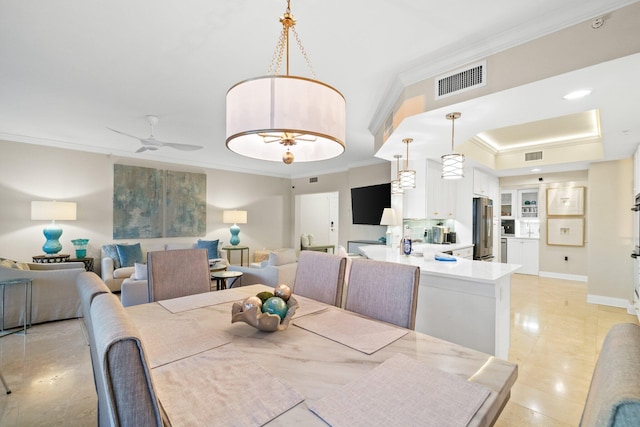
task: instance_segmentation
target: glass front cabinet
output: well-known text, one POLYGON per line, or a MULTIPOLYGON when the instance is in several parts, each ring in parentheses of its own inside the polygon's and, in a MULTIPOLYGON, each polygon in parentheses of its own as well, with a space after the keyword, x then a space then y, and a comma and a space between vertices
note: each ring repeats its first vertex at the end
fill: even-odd
POLYGON ((519 203, 518 207, 519 211, 518 214, 519 218, 526 219, 538 219, 538 189, 527 189, 525 190, 519 190, 519 203))

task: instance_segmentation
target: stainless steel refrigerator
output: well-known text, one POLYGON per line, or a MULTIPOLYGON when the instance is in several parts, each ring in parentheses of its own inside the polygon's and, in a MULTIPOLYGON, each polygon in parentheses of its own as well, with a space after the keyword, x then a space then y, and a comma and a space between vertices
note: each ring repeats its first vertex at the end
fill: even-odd
POLYGON ((493 229, 492 225, 493 215, 493 204, 491 199, 484 197, 477 197, 473 199, 473 238, 474 250, 473 259, 478 260, 489 261, 493 260, 493 229))

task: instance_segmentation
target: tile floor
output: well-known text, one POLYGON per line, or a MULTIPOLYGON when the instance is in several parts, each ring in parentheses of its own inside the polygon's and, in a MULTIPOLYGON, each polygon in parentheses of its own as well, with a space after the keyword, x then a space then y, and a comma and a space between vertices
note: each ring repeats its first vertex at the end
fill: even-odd
MULTIPOLYGON (((605 334, 613 324, 623 322, 637 322, 637 318, 628 314, 622 309, 586 304, 586 283, 543 278, 515 274, 512 281, 512 327, 510 360, 519 364, 519 377, 512 391, 511 398, 496 425, 500 427, 525 426, 577 426, 586 396, 593 368, 605 334)), ((0 338, 0 369, 13 391, 9 396, 0 392, 0 427, 27 426, 96 426, 96 401, 89 353, 80 319, 33 326, 25 336, 18 333, 0 338)))

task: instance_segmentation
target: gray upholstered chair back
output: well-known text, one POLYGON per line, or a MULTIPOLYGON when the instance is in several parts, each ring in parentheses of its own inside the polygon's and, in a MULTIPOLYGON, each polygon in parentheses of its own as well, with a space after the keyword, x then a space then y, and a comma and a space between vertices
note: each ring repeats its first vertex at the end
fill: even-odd
POLYGON ((346 264, 346 258, 322 252, 312 251, 302 251, 299 256, 294 285, 293 289, 293 293, 332 305, 339 306, 341 302, 346 264))
POLYGON ((91 362, 97 365, 100 378, 98 392, 98 399, 107 410, 107 416, 100 416, 100 426, 108 425, 119 426, 162 426, 162 418, 153 386, 150 369, 137 328, 133 324, 119 300, 114 294, 105 294, 95 297, 91 307, 92 326, 96 344, 96 358, 91 362))
POLYGON ((415 329, 415 321, 420 270, 417 266, 395 263, 362 259, 353 259, 351 264, 345 305, 345 309, 403 327, 411 329, 415 329))
MULTIPOLYGON (((94 383, 97 393, 101 385, 101 379, 99 375, 98 367, 94 360, 96 360, 96 347, 91 318, 91 305, 97 296, 104 294, 110 294, 111 291, 98 275, 92 272, 83 272, 78 275, 76 284, 82 308, 84 321, 88 339, 93 369, 94 383)), ((97 411, 98 421, 98 425, 108 425, 108 409, 105 405, 106 401, 99 401, 97 411)))
POLYGON ((628 427, 640 425, 640 326, 630 323, 615 324, 607 334, 604 341, 595 367, 580 423, 580 427, 628 427))
POLYGON ((164 300, 211 291, 211 281, 207 249, 182 249, 180 250, 172 250, 148 252, 147 257, 148 281, 150 302, 164 300))

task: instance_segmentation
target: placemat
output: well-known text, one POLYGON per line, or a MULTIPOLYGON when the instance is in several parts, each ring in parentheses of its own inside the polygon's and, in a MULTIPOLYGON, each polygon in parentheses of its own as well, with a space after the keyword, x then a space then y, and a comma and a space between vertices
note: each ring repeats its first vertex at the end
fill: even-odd
POLYGON ((259 426, 264 424, 303 401, 304 397, 290 386, 261 367, 230 346, 225 346, 184 359, 153 369, 154 384, 160 401, 173 427, 186 426, 259 426))
POLYGON ((369 427, 375 419, 375 425, 391 425, 402 426, 419 425, 423 427, 458 427, 467 425, 489 395, 490 390, 479 384, 469 382, 459 377, 439 370, 402 354, 396 354, 364 376, 341 387, 333 393, 314 402, 308 402, 309 409, 331 426, 369 427))
POLYGON ((294 298, 298 301, 298 307, 294 315, 294 319, 324 310, 328 309, 328 305, 312 299, 294 294, 294 298))
POLYGON ((192 295, 171 299, 159 301, 157 302, 160 304, 172 313, 177 313, 213 305, 244 299, 247 295, 247 291, 239 287, 221 291, 215 291, 192 295))
POLYGON ((367 354, 371 354, 402 337, 410 331, 396 327, 386 323, 368 319, 346 311, 331 307, 326 310, 313 315, 299 318, 294 317, 293 322, 297 326, 367 354))

